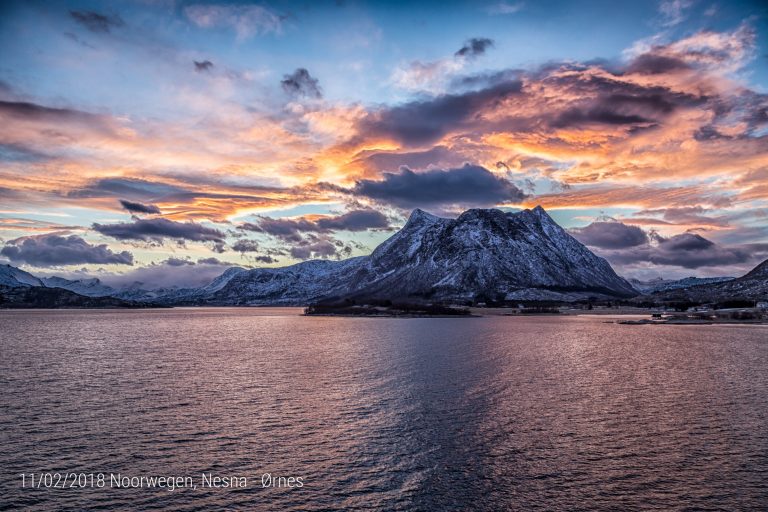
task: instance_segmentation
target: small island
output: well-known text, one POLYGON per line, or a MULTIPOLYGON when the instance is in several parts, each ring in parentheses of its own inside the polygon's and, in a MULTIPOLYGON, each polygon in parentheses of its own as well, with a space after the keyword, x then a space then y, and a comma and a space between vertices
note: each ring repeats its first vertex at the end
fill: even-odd
POLYGON ((336 316, 359 317, 403 317, 407 318, 422 317, 474 317, 468 307, 436 304, 431 304, 396 302, 388 300, 375 300, 358 303, 349 299, 340 301, 312 304, 305 308, 304 316, 336 316))

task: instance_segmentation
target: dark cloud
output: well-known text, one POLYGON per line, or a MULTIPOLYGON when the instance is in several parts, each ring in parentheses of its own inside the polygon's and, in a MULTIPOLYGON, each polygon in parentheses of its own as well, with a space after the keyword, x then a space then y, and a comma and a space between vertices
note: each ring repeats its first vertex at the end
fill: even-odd
POLYGON ((78 23, 92 32, 99 33, 109 33, 111 29, 121 27, 126 23, 118 16, 105 15, 92 11, 70 11, 71 17, 78 23))
POLYGON ((276 263, 278 260, 270 256, 262 255, 258 256, 253 257, 253 260, 257 262, 267 264, 276 263))
POLYGON ((661 74, 667 74, 690 69, 690 66, 684 61, 677 58, 660 55, 656 55, 647 53, 639 56, 630 63, 626 70, 627 73, 634 73, 650 75, 661 74))
POLYGON ((473 38, 466 41, 464 45, 454 55, 458 57, 473 58, 483 55, 490 48, 494 46, 493 40, 486 38, 473 38))
POLYGON ((315 98, 322 98, 322 93, 319 85, 319 81, 311 76, 306 68, 297 68, 292 74, 284 75, 284 78, 281 82, 282 88, 288 93, 295 96, 299 96, 315 98))
POLYGON ((447 170, 435 169, 417 173, 407 168, 402 168, 399 173, 383 173, 383 180, 359 180, 351 191, 355 194, 391 204, 399 207, 408 208, 428 206, 455 205, 482 207, 505 202, 517 202, 525 198, 526 194, 511 182, 495 175, 488 170, 480 166, 466 164, 462 167, 447 170))
POLYGON ((103 117, 97 115, 77 110, 65 108, 54 108, 28 102, 0 101, 0 116, 7 116, 23 120, 39 121, 56 123, 67 122, 76 122, 86 124, 101 130, 106 130, 110 128, 103 117))
POLYGON ((231 246, 234 251, 242 253, 251 252, 259 252, 259 245, 256 241, 252 240, 245 239, 241 239, 231 246))
POLYGON ((649 264, 680 267, 688 269, 723 266, 746 263, 753 259, 753 250, 746 246, 723 246, 694 233, 687 232, 669 237, 664 237, 653 231, 647 232, 636 226, 615 222, 595 222, 584 228, 571 229, 570 233, 578 240, 594 249, 599 255, 604 257, 613 265, 649 264))
POLYGON ((217 258, 213 257, 208 257, 210 258, 201 258, 197 260, 197 263, 201 265, 220 265, 225 263, 223 262, 217 258))
POLYGON ((68 197, 83 198, 91 198, 121 196, 130 198, 133 200, 146 201, 169 196, 179 195, 190 192, 175 185, 138 179, 124 178, 104 178, 98 180, 79 190, 75 190, 68 193, 68 197))
POLYGON ((560 128, 595 123, 614 125, 625 125, 649 123, 657 122, 660 118, 673 112, 677 106, 671 94, 662 94, 657 91, 638 94, 617 93, 601 96, 585 107, 574 107, 566 110, 557 116, 550 125, 556 128, 560 128))
POLYGON ((369 229, 380 229, 389 227, 389 220, 380 212, 375 210, 368 209, 364 210, 357 210, 351 211, 339 216, 321 218, 314 222, 321 230, 336 231, 344 230, 349 231, 363 231, 369 229))
POLYGON ((288 242, 298 243, 304 240, 302 233, 329 233, 335 231, 363 231, 369 229, 384 229, 389 228, 389 220, 380 212, 369 209, 351 210, 343 215, 321 217, 315 220, 311 220, 303 218, 296 219, 284 218, 259 217, 256 222, 240 224, 239 229, 264 233, 288 242))
POLYGON ((494 85, 486 89, 458 94, 443 95, 436 98, 422 101, 414 101, 397 107, 381 109, 370 114, 358 123, 358 132, 370 137, 390 138, 406 146, 415 146, 435 142, 448 132, 461 128, 462 124, 474 117, 477 112, 496 104, 509 97, 520 93, 522 89, 522 81, 514 80, 494 85))
POLYGON ((646 245, 634 247, 623 251, 614 251, 603 254, 610 262, 621 264, 644 262, 661 265, 677 266, 690 269, 713 266, 724 266, 749 262, 753 258, 749 249, 738 247, 725 247, 706 239, 698 234, 684 233, 667 238, 658 237, 659 241, 656 245, 646 245))
POLYGON ((196 265, 193 261, 186 259, 180 258, 170 257, 163 262, 163 263, 170 266, 177 266, 192 265, 196 265))
POLYGON ((278 219, 267 217, 260 217, 256 223, 245 223, 239 226, 240 229, 264 233, 275 237, 287 242, 298 242, 303 239, 301 233, 306 232, 314 232, 318 231, 318 227, 311 221, 304 219, 278 219))
POLYGON ((43 267, 48 266, 83 264, 91 263, 96 264, 114 264, 133 265, 133 255, 126 251, 115 253, 106 244, 92 245, 77 235, 63 236, 52 234, 20 238, 9 242, 0 252, 4 256, 13 262, 22 263, 43 267))
POLYGON ((636 226, 626 225, 620 222, 594 222, 583 228, 576 228, 569 230, 572 236, 587 246, 596 247, 607 249, 619 249, 638 246, 649 243, 648 235, 640 228, 636 226))
POLYGON ((312 258, 331 258, 340 256, 338 244, 332 240, 324 238, 317 238, 302 243, 290 248, 289 254, 296 259, 304 260, 312 258))
POLYGON ((193 61, 195 69, 195 71, 200 72, 206 72, 211 70, 214 66, 212 62, 208 60, 203 60, 205 61, 193 61))
MULTIPOLYGON (((369 229, 389 229, 389 220, 380 212, 370 209, 358 209, 336 216, 327 216, 314 219, 301 218, 295 219, 278 219, 267 217, 259 217, 254 222, 241 224, 238 229, 263 233, 279 240, 288 252, 265 249, 268 257, 274 254, 287 254, 296 259, 325 258, 339 258, 351 255, 352 246, 331 236, 336 231, 363 231, 369 229)), ((261 249, 255 242, 243 239, 232 245, 233 249, 240 252, 254 252, 261 249)), ((267 264, 277 260, 271 259, 256 259, 267 264)))
POLYGON ((451 80, 450 84, 452 89, 459 89, 459 90, 491 87, 506 82, 515 81, 523 74, 523 70, 511 69, 493 72, 486 72, 456 77, 451 80))
POLYGON ((140 219, 130 223, 103 224, 95 223, 91 228, 102 234, 120 240, 135 240, 162 243, 164 239, 186 240, 190 241, 223 243, 224 233, 216 229, 206 227, 193 222, 178 222, 162 218, 155 218, 151 219, 140 219))
POLYGON ((132 213, 156 214, 160 214, 161 210, 157 206, 150 204, 145 204, 137 202, 133 202, 121 199, 120 203, 123 207, 123 208, 132 213))

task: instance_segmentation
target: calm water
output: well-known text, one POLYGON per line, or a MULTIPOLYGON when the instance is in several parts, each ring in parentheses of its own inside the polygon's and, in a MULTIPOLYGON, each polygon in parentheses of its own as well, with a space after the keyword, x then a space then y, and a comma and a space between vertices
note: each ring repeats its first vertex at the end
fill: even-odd
POLYGON ((59 509, 146 509, 363 510, 764 509, 768 506, 768 328, 759 326, 630 326, 605 323, 604 317, 431 319, 300 318, 296 309, 180 309, 147 311, 0 311, 0 508, 59 509), (115 488, 22 488, 20 473, 111 473, 126 476, 191 476, 199 486, 202 472, 247 478, 246 488, 119 489, 115 488), (262 488, 261 475, 302 477, 302 488, 262 488))

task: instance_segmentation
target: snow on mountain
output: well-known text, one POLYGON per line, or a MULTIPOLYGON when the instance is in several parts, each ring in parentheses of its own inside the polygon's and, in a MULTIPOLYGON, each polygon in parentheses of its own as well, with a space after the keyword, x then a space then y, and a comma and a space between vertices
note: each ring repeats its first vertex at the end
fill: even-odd
POLYGON ((42 278, 43 285, 50 288, 60 288, 68 290, 84 296, 95 297, 106 297, 115 295, 117 291, 109 286, 105 285, 97 278, 70 280, 63 278, 55 276, 52 277, 42 278))
POLYGON ((672 301, 683 301, 716 302, 736 300, 759 301, 768 300, 768 259, 741 277, 721 282, 702 284, 677 289, 654 292, 650 296, 653 300, 672 301))
POLYGON ((0 286, 5 286, 13 288, 18 287, 44 286, 41 280, 29 273, 12 266, 5 264, 0 264, 0 286))
POLYGON ((303 304, 330 298, 371 298, 418 301, 473 301, 530 298, 568 297, 572 300, 589 296, 610 297, 630 297, 637 293, 624 279, 619 277, 605 260, 596 256, 553 221, 541 207, 516 213, 506 213, 499 210, 468 210, 456 219, 444 219, 415 209, 404 227, 374 250, 371 255, 340 261, 309 261, 288 267, 255 269, 237 273, 220 290, 201 298, 206 304, 303 304))
POLYGON ((723 282, 733 280, 733 277, 716 277, 706 278, 688 277, 683 279, 673 280, 665 280, 660 278, 647 281, 642 281, 635 279, 630 279, 629 282, 638 292, 645 294, 664 291, 668 291, 683 288, 705 284, 710 284, 723 282))

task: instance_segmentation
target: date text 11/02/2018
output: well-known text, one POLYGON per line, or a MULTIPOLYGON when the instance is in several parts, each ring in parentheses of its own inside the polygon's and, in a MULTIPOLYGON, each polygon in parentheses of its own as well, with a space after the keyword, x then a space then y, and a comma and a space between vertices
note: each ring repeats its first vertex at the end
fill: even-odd
MULTIPOLYGON (((221 476, 203 472, 196 483, 191 476, 131 476, 120 473, 83 473, 61 472, 47 472, 45 473, 20 473, 22 488, 51 488, 55 489, 76 488, 110 488, 115 489, 148 488, 163 488, 171 491, 182 488, 242 488, 248 486, 248 478, 244 476, 221 476)), ((266 473, 261 476, 261 483, 263 488, 300 488, 305 485, 303 477, 290 477, 276 476, 266 473)))

